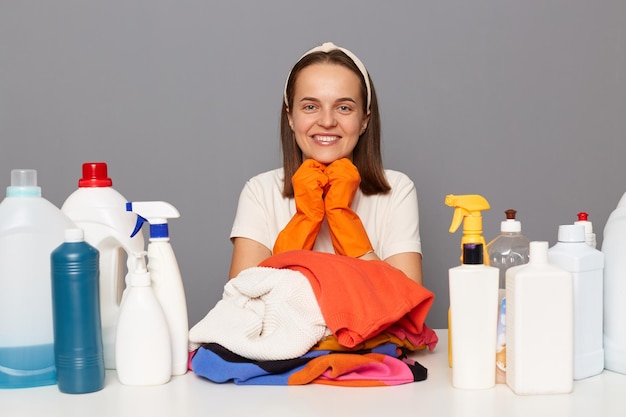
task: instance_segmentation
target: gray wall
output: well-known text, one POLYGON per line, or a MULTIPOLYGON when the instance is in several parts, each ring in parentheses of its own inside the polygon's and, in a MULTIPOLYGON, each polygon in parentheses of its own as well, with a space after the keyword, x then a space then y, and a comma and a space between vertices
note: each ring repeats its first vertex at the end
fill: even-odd
POLYGON ((615 0, 495 1, 435 1, 321 0, 311 3, 283 0, 218 2, 181 0, 37 1, 1 0, 0 9, 0 188, 9 185, 11 168, 36 168, 45 197, 59 206, 76 187, 83 161, 106 161, 116 189, 131 200, 166 200, 180 209, 181 218, 170 222, 171 237, 185 281, 191 325, 200 320, 218 300, 229 269, 231 246, 228 237, 241 187, 250 176, 280 165, 278 129, 282 87, 290 66, 308 48, 329 40, 352 50, 365 62, 377 87, 382 111, 385 166, 403 171, 415 181, 419 197, 426 286, 435 292, 436 300, 428 321, 432 327, 445 327, 448 302, 447 269, 458 264, 461 233, 448 234, 453 209, 443 205, 445 194, 483 194, 493 207, 483 215, 486 240, 496 237, 505 208, 516 208, 528 238, 555 242, 558 225, 574 221, 577 211, 589 211, 601 244, 603 226, 626 187, 626 2, 615 0))

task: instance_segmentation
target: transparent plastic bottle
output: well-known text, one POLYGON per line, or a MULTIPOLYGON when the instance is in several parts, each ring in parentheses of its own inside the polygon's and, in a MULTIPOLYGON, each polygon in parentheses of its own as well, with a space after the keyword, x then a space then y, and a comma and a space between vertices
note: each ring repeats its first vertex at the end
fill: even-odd
POLYGON ((55 384, 57 380, 54 355, 50 256, 53 250, 63 242, 65 229, 77 226, 54 205, 42 197, 41 189, 37 184, 37 171, 30 169, 13 169, 11 173, 11 184, 6 191, 6 197, 0 204, 0 388, 21 388, 55 384))
POLYGON ((499 312, 497 336, 496 359, 496 383, 506 383, 506 302, 505 293, 506 271, 511 267, 521 265, 528 263, 529 257, 529 239, 521 233, 521 223, 516 218, 516 210, 512 209, 505 210, 506 220, 501 222, 501 233, 487 244, 487 250, 491 266, 499 268, 499 299, 498 306, 499 312))
POLYGON ((512 209, 505 210, 506 220, 501 222, 500 234, 486 245, 490 261, 490 265, 499 268, 500 272, 499 277, 499 289, 505 289, 506 275, 506 270, 513 266, 522 265, 527 263, 529 259, 529 239, 521 233, 521 222, 516 219, 516 210, 512 209))

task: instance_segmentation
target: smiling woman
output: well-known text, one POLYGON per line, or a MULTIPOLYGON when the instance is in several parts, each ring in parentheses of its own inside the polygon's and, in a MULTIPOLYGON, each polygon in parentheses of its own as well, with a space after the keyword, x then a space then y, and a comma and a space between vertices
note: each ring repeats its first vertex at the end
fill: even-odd
POLYGON ((288 111, 289 124, 295 135, 296 142, 302 153, 304 159, 313 159, 325 164, 329 164, 336 160, 343 158, 352 159, 352 152, 358 141, 361 134, 365 131, 369 117, 369 112, 365 113, 364 108, 360 95, 360 80, 353 72, 341 66, 332 64, 315 64, 305 68, 300 72, 295 90, 293 107, 288 111))
POLYGON ((256 266, 272 255, 291 250, 311 250, 370 260, 383 260, 400 270, 409 278, 422 284, 422 265, 417 196, 413 182, 404 173, 383 169, 380 145, 380 119, 375 89, 364 64, 349 50, 326 43, 305 53, 293 67, 286 81, 281 119, 281 139, 284 167, 257 175, 248 181, 241 194, 231 236, 234 247, 229 277, 234 278, 243 270, 256 266))

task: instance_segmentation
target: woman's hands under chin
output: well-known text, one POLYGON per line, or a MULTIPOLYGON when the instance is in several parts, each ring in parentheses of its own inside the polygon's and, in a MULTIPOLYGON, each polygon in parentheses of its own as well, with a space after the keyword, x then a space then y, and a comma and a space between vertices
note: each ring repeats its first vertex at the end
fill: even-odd
POLYGON ((355 165, 347 158, 342 158, 332 163, 326 168, 325 172, 328 177, 328 189, 324 199, 325 211, 329 226, 332 243, 336 253, 353 257, 360 257, 373 251, 368 235, 359 217, 350 207, 361 181, 360 175, 355 165))
POLYGON ((325 172, 326 166, 312 159, 307 159, 300 166, 292 178, 296 212, 290 221, 279 234, 273 248, 273 254, 292 250, 305 249, 312 250, 325 215, 324 198, 329 179, 325 172))

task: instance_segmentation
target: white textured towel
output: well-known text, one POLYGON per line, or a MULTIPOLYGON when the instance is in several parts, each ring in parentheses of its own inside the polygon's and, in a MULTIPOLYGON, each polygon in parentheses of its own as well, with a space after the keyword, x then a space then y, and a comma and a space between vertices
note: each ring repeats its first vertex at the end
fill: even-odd
POLYGON ((255 360, 278 360, 295 358, 301 356, 329 333, 315 296, 307 279, 303 274, 297 271, 264 267, 254 267, 245 270, 225 285, 223 297, 207 315, 189 331, 190 350, 196 349, 203 343, 216 343, 239 355, 255 360))

